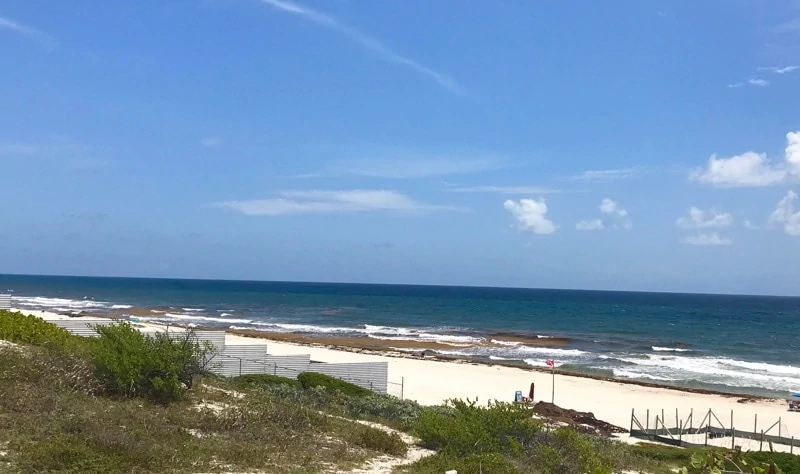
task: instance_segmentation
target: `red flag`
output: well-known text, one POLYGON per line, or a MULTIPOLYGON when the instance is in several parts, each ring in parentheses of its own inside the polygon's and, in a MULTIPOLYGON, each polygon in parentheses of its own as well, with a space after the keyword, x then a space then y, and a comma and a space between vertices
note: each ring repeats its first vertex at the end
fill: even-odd
POLYGON ((554 367, 555 361, 553 360, 546 360, 546 365, 552 367, 554 367))

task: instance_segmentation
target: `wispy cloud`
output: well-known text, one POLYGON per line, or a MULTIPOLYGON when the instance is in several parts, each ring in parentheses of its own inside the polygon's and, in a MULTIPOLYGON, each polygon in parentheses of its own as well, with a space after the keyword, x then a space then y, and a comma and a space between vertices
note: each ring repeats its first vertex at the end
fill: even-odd
POLYGON ((739 88, 743 86, 745 84, 741 82, 738 83, 732 83, 727 85, 728 88, 739 88))
POLYGON ((202 147, 209 148, 221 145, 222 144, 222 140, 220 138, 216 137, 206 137, 206 138, 201 139, 200 144, 202 147))
POLYGON ((581 174, 570 177, 568 179, 572 180, 594 182, 610 182, 625 179, 635 178, 640 176, 644 170, 642 167, 631 167, 629 168, 597 170, 588 170, 581 173, 581 174))
POLYGON ((388 62, 398 64, 415 71, 433 80, 443 87, 456 94, 463 94, 464 90, 457 82, 445 74, 432 69, 394 51, 378 40, 368 36, 328 15, 296 3, 284 0, 261 0, 262 2, 283 12, 299 16, 307 20, 334 31, 341 33, 382 59, 388 62))
POLYGON ((347 164, 346 174, 366 177, 400 179, 428 178, 442 176, 475 173, 494 170, 503 167, 503 163, 497 159, 489 158, 454 158, 433 156, 431 157, 384 159, 376 159, 352 161, 347 164))
POLYGON ((795 204, 800 198, 794 191, 788 191, 786 195, 778 204, 776 208, 771 214, 768 221, 770 224, 783 226, 784 230, 788 235, 795 236, 800 236, 800 210, 795 211, 795 204))
POLYGON ((800 17, 798 17, 783 23, 779 25, 774 28, 774 32, 782 34, 785 33, 793 33, 800 32, 800 17))
POLYGON ((531 195, 554 194, 564 192, 560 189, 538 186, 471 186, 467 187, 461 187, 445 188, 446 191, 462 193, 491 193, 509 195, 531 195))
POLYGON ((52 49, 58 46, 58 43, 49 35, 36 29, 22 24, 0 15, 0 31, 4 30, 26 36, 38 42, 47 48, 52 49))
POLYGON ((320 190, 283 191, 278 198, 227 201, 216 204, 220 207, 227 208, 248 216, 274 216, 304 214, 319 214, 365 212, 390 211, 404 213, 419 213, 449 211, 458 211, 463 212, 467 209, 450 206, 421 203, 404 194, 390 190, 344 190, 338 191, 320 190))
POLYGON ((767 72, 771 72, 777 74, 785 74, 790 73, 796 70, 800 69, 800 66, 794 65, 787 66, 761 67, 758 68, 759 71, 767 72))
POLYGON ((708 233, 704 234, 700 234, 686 237, 680 240, 683 244, 702 246, 723 246, 732 245, 733 241, 732 239, 719 236, 717 233, 708 233))
POLYGON ((764 87, 770 85, 770 82, 766 80, 758 78, 752 78, 747 81, 747 83, 753 86, 760 87, 764 87))
POLYGON ((733 217, 730 213, 726 213, 711 209, 705 211, 696 207, 691 207, 688 211, 688 216, 681 216, 676 221, 676 225, 682 228, 689 229, 720 228, 730 226, 733 222, 733 217))

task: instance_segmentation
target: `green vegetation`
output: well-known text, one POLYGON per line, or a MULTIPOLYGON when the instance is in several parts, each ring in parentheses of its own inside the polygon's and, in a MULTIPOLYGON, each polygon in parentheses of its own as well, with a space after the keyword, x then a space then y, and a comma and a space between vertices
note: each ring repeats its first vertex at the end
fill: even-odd
POLYGON ((249 374, 235 377, 231 379, 233 385, 238 388, 261 388, 273 385, 285 385, 294 386, 299 388, 301 386, 299 380, 284 377, 266 374, 249 374))
POLYGON ((306 372, 298 375, 298 380, 303 388, 308 389, 319 387, 323 387, 330 390, 338 391, 346 395, 360 397, 367 397, 373 395, 372 391, 345 381, 324 374, 312 372, 306 372))
POLYGON ((454 400, 441 407, 423 407, 414 402, 378 394, 322 374, 304 373, 296 380, 268 375, 247 375, 228 379, 204 373, 204 363, 213 355, 190 336, 178 338, 145 337, 126 323, 97 329, 97 338, 79 338, 36 318, 0 310, 0 337, 26 345, 0 347, 0 472, 58 472, 81 473, 130 472, 289 472, 296 473, 345 472, 379 456, 402 458, 410 448, 392 428, 416 436, 420 445, 436 452, 415 462, 397 467, 395 473, 426 474, 456 469, 461 474, 481 473, 602 474, 625 471, 664 474, 678 472, 705 474, 740 466, 744 472, 800 474, 800 458, 786 454, 746 453, 747 459, 723 449, 684 449, 648 444, 631 446, 604 438, 584 435, 566 427, 554 428, 532 418, 529 408, 501 402, 479 407, 475 402, 454 400))

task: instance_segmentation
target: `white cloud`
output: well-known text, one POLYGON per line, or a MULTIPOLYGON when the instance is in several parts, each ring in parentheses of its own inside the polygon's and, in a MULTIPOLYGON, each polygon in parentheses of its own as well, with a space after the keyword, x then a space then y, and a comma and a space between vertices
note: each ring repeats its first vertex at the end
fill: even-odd
POLYGON ((340 33, 346 36, 385 61, 401 65, 429 77, 443 87, 454 93, 463 94, 463 89, 456 81, 444 74, 423 65, 410 58, 400 55, 379 41, 366 35, 351 27, 341 23, 337 19, 307 7, 285 0, 262 0, 262 2, 286 13, 297 15, 321 26, 340 33))
POLYGON ((777 207, 771 214, 769 218, 769 223, 772 224, 782 225, 786 233, 793 236, 800 236, 800 209, 796 213, 793 206, 798 199, 798 195, 794 191, 789 191, 785 197, 778 203, 777 207))
POLYGON ((758 87, 764 87, 770 85, 770 82, 763 79, 757 78, 752 78, 747 81, 750 85, 758 87))
POLYGON ((207 138, 203 138, 200 142, 201 146, 208 148, 217 146, 221 144, 222 144, 222 140, 220 138, 216 137, 205 137, 207 138))
POLYGON ((705 211, 695 207, 691 207, 688 212, 688 216, 682 216, 677 219, 676 225, 683 228, 690 229, 719 228, 730 226, 733 222, 732 214, 719 212, 714 209, 710 209, 705 211))
POLYGON ((26 36, 39 42, 44 46, 48 48, 54 48, 58 46, 57 42, 45 33, 33 28, 19 23, 10 19, 0 16, 0 30, 6 30, 26 36))
POLYGON ((581 181, 602 182, 609 182, 624 179, 628 179, 638 177, 643 170, 641 167, 631 167, 631 168, 596 170, 587 170, 578 175, 570 177, 569 179, 581 181))
POLYGON ((415 179, 451 175, 476 173, 498 169, 503 166, 498 160, 489 158, 459 158, 437 157, 433 157, 410 159, 406 158, 362 160, 351 162, 347 174, 369 177, 395 179, 415 179))
POLYGON ((504 203, 504 208, 512 214, 521 230, 531 232, 538 235, 545 235, 554 233, 558 227, 555 223, 547 219, 546 216, 548 209, 544 199, 535 200, 533 199, 521 199, 517 201, 507 199, 504 203))
POLYGON ((771 72, 777 74, 783 74, 790 73, 800 68, 800 66, 794 65, 787 66, 762 67, 757 68, 760 71, 764 71, 771 72))
POLYGON ((298 214, 312 214, 379 211, 412 212, 465 211, 461 208, 420 203, 401 193, 389 190, 352 190, 338 191, 316 190, 288 191, 280 193, 282 197, 268 199, 229 201, 218 203, 218 206, 228 208, 243 214, 251 216, 274 216, 298 214))
POLYGON ((705 233, 687 237, 680 239, 682 243, 691 245, 710 246, 731 245, 734 241, 729 238, 720 237, 717 233, 705 233))
POLYGON ((451 192, 468 193, 487 193, 523 195, 528 194, 528 195, 537 194, 535 195, 561 193, 562 190, 555 188, 532 186, 473 186, 471 187, 461 187, 447 188, 445 189, 451 192))
POLYGON ((607 214, 612 214, 616 215, 620 217, 627 217, 628 213, 619 203, 608 198, 604 198, 600 205, 600 209, 602 213, 607 214))
POLYGON ((794 176, 800 175, 800 131, 787 133, 784 160, 780 162, 773 162, 764 154, 751 151, 728 158, 718 158, 715 154, 710 157, 706 168, 693 171, 690 175, 690 179, 713 185, 720 188, 741 187, 755 187, 779 184, 794 176))
POLYGON ((604 223, 602 219, 595 219, 593 220, 582 220, 576 224, 576 229, 582 231, 603 230, 605 227, 604 223))
POLYGON ((745 84, 740 82, 739 83, 735 83, 729 84, 726 86, 729 88, 738 88, 743 86, 745 84))

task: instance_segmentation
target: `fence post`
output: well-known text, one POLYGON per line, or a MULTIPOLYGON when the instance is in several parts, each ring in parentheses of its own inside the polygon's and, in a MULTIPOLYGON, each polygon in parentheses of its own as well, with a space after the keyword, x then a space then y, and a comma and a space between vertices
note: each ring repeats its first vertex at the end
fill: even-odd
POLYGON ((675 413, 675 418, 676 426, 679 430, 680 428, 680 426, 678 416, 678 408, 676 408, 675 413))
POLYGON ((649 435, 649 409, 647 409, 646 413, 647 417, 646 424, 646 430, 648 433, 649 435))
POLYGON ((762 429, 761 434, 761 435, 759 447, 759 451, 762 451, 763 447, 764 433, 762 429))
POLYGON ((634 419, 634 413, 635 409, 632 408, 632 410, 630 422, 630 429, 629 433, 632 433, 633 429, 634 419))
POLYGON ((731 430, 732 440, 731 450, 735 449, 735 429, 732 428, 731 430))
POLYGON ((243 375, 242 374, 242 360, 240 357, 239 362, 239 376, 243 375))
POLYGON ((790 454, 793 454, 794 438, 794 436, 792 436, 791 439, 790 450, 790 454))
POLYGON ((401 400, 404 400, 404 377, 401 377, 401 400))
POLYGON ((781 437, 781 417, 779 417, 778 424, 778 436, 781 437))
POLYGON ((757 424, 757 412, 754 416, 754 433, 758 433, 757 424))
POLYGON ((277 374, 277 363, 275 363, 273 364, 274 368, 273 371, 273 375, 276 376, 277 374))
MULTIPOLYGON (((734 428, 734 413, 732 408, 731 413, 731 430, 733 436, 734 428)), ((723 433, 724 431, 724 426, 723 428, 723 433)))
POLYGON ((683 420, 680 420, 679 433, 678 431, 679 437, 679 442, 682 446, 682 440, 683 424, 683 420))

